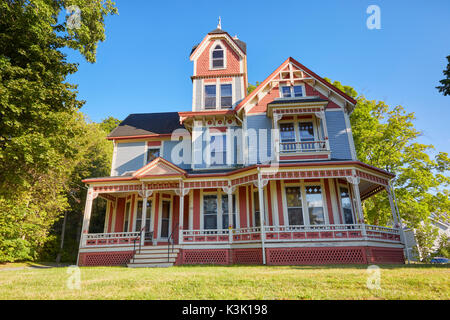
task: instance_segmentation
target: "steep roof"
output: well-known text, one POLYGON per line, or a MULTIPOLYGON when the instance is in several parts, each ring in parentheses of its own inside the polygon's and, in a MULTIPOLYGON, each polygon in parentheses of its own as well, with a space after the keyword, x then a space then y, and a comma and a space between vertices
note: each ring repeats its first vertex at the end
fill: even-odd
POLYGON ((180 120, 178 112, 165 112, 163 113, 149 113, 131 114, 116 127, 108 136, 108 138, 131 136, 170 134, 175 130, 180 128, 184 128, 184 125, 180 124, 180 120))
MULTIPOLYGON (((243 41, 242 41, 239 39, 232 37, 225 31, 221 29, 217 28, 209 32, 207 35, 224 34, 228 35, 242 51, 245 55, 246 53, 246 43, 243 41)), ((199 43, 192 47, 190 54, 191 57, 193 53, 201 43, 199 43)))

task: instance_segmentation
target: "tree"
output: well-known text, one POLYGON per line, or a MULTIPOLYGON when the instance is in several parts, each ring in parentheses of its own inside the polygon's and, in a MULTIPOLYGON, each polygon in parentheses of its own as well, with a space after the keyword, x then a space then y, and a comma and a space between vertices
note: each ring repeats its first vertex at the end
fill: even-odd
POLYGON ((442 92, 444 96, 450 95, 450 55, 448 56, 447 57, 448 62, 447 67, 447 69, 443 71, 443 73, 446 78, 445 78, 442 80, 440 80, 441 86, 438 86, 436 87, 441 94, 442 92))
MULTIPOLYGON (((399 210, 403 221, 411 228, 418 226, 421 221, 427 221, 432 212, 441 219, 449 219, 445 213, 450 211, 450 205, 448 185, 450 180, 446 175, 450 167, 450 160, 447 153, 440 152, 432 159, 429 154, 435 148, 431 145, 420 144, 416 139, 422 134, 414 126, 414 114, 406 112, 402 106, 390 107, 381 101, 371 101, 362 96, 358 96, 357 91, 336 81, 332 84, 356 99, 357 104, 350 118, 355 145, 358 159, 363 162, 386 170, 397 175, 392 185, 395 189, 399 210)), ((364 211, 368 223, 385 225, 390 223, 392 214, 386 192, 382 192, 364 201, 364 211)))
POLYGON ((66 82, 66 77, 77 71, 77 65, 68 62, 61 50, 65 48, 71 48, 78 51, 91 63, 95 62, 97 43, 104 40, 104 20, 107 15, 118 13, 111 0, 33 0, 5 0, 0 3, 0 90, 0 183, 0 262, 32 258, 36 257, 40 248, 48 240, 50 228, 54 223, 69 206, 67 195, 70 178, 81 156, 78 138, 86 133, 85 121, 78 111, 84 102, 77 99, 76 85, 66 82), (58 21, 61 11, 72 5, 77 5, 81 11, 81 21, 78 29, 67 29, 65 21, 58 21))
POLYGON ((438 229, 431 224, 427 222, 428 223, 423 223, 418 225, 418 226, 415 230, 415 236, 417 244, 417 248, 415 248, 418 252, 420 259, 420 261, 425 262, 430 262, 432 257, 433 247, 435 246, 435 242, 439 236, 438 229))

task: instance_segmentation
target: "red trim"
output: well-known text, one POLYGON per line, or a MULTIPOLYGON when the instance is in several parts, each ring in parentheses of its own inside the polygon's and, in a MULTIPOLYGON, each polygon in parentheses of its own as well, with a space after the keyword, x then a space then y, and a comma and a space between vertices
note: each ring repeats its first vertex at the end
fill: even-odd
POLYGON ((178 240, 179 234, 174 228, 177 224, 178 223, 179 225, 179 209, 180 205, 179 200, 180 202, 180 197, 178 196, 174 196, 173 202, 173 206, 172 213, 173 211, 172 221, 172 225, 170 229, 170 232, 174 231, 173 237, 175 244, 178 244, 179 238, 178 240))
POLYGON ((340 179, 334 179, 335 188, 336 194, 336 198, 338 209, 339 215, 338 213, 340 224, 343 224, 342 212, 341 208, 340 197, 339 182, 340 179))
POLYGON ((133 230, 133 221, 134 214, 135 198, 135 194, 133 194, 131 198, 131 207, 129 224, 128 228, 129 230, 127 231, 132 232, 133 230))
POLYGON ((113 205, 115 205, 115 202, 110 202, 110 212, 108 226, 107 232, 110 233, 112 232, 112 223, 113 219, 114 209, 113 205))
POLYGON ((247 191, 249 195, 248 199, 249 209, 249 213, 248 211, 249 217, 249 226, 252 227, 254 226, 253 221, 253 195, 254 197, 252 185, 249 185, 247 191))
POLYGON ((210 132, 212 130, 213 130, 221 132, 226 132, 228 128, 229 127, 222 126, 224 127, 209 127, 210 132))
POLYGON ((160 194, 158 191, 155 196, 155 207, 154 226, 154 233, 153 238, 155 239, 159 238, 158 237, 159 228, 158 230, 159 217, 159 210, 160 198, 160 194))
POLYGON ((283 206, 282 200, 281 181, 279 180, 276 181, 277 203, 278 207, 279 225, 281 226, 285 225, 284 221, 283 206))
POLYGON ((268 212, 269 227, 273 225, 272 208, 272 204, 270 182, 267 185, 267 194, 268 212))
POLYGON ((247 214, 246 195, 246 189, 248 189, 244 186, 240 186, 239 189, 239 203, 240 223, 240 227, 242 228, 246 228, 247 226, 247 218, 246 220, 247 214))
POLYGON ((189 204, 190 198, 189 194, 184 197, 184 210, 183 215, 184 213, 183 222, 183 229, 189 229, 189 204))
POLYGON ((147 146, 161 146, 161 141, 148 141, 147 144, 147 146))
POLYGON ((328 154, 323 154, 325 155, 305 155, 287 156, 280 156, 280 160, 295 160, 314 159, 328 159, 328 154))
POLYGON ((127 136, 109 137, 105 138, 108 140, 121 140, 136 139, 155 138, 171 137, 172 136, 171 132, 170 134, 153 134, 145 135, 127 136))
POLYGON ((193 203, 193 229, 197 230, 200 229, 200 201, 201 203, 200 194, 200 189, 194 189, 193 194, 194 194, 193 203))
POLYGON ((116 216, 114 232, 123 232, 124 212, 126 199, 124 198, 119 198, 117 202, 116 216))
POLYGON ((329 222, 329 224, 334 224, 334 219, 332 205, 331 200, 331 196, 329 184, 329 179, 324 179, 324 183, 326 200, 328 212, 329 222))

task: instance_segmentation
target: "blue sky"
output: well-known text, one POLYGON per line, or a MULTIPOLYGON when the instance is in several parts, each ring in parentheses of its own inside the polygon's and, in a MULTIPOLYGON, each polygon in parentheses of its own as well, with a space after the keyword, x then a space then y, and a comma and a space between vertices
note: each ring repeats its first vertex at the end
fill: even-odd
POLYGON ((255 1, 171 1, 159 2, 139 0, 115 0, 120 14, 106 19, 106 41, 99 45, 96 64, 88 64, 77 53, 69 52, 69 60, 80 62, 79 71, 68 80, 79 85, 79 98, 87 101, 82 110, 92 121, 100 121, 110 115, 123 120, 129 113, 187 111, 191 109, 192 84, 190 78, 194 69, 188 57, 192 46, 200 42, 207 33, 216 28, 218 15, 222 17, 222 29, 247 43, 248 72, 250 84, 263 80, 287 58, 291 56, 318 74, 351 86, 369 99, 383 100, 391 106, 401 105, 409 112, 414 112, 417 118, 415 127, 424 132, 419 142, 435 145, 437 150, 450 153, 449 121, 450 117, 450 96, 444 97, 435 88, 443 77, 442 72, 447 63, 446 56, 450 54, 450 1, 377 1, 255 1), (368 5, 379 5, 381 12, 381 29, 369 30, 366 25, 368 5))

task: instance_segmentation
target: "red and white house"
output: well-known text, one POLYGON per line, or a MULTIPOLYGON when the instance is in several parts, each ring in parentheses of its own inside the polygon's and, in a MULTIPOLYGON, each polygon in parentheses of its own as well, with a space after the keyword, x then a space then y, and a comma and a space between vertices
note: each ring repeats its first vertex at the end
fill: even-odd
POLYGON ((294 59, 288 58, 248 95, 246 43, 222 30, 220 25, 192 49, 190 59, 194 64, 192 111, 139 114, 131 114, 107 137, 114 142, 111 176, 85 179, 88 190, 78 261, 80 266, 113 265, 146 266, 168 264, 264 264, 269 265, 375 263, 404 263, 402 231, 390 190, 391 173, 357 161, 349 117, 356 104, 355 100, 294 59), (392 228, 365 224, 361 202, 384 189, 388 192, 392 210, 392 228), (103 233, 89 233, 92 203, 98 196, 108 200, 103 233))

